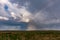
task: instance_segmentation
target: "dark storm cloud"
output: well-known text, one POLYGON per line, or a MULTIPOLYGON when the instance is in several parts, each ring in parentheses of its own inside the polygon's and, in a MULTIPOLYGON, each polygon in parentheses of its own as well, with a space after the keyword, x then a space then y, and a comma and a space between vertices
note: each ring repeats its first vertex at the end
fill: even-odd
MULTIPOLYGON (((0 28, 4 29, 3 28, 4 26, 8 26, 8 28, 12 28, 14 29, 14 28, 18 30, 19 29, 24 30, 27 29, 28 23, 24 22, 18 22, 10 20, 6 21, 7 20, 0 20, 0 28), (2 26, 3 26, 3 27, 2 28, 2 26), (10 26, 11 27, 9 27, 9 26, 10 26), (14 27, 12 27, 12 26, 13 26, 14 27), (19 28, 18 27, 19 25, 19 28)), ((6 28, 6 30, 7 30, 7 29, 6 28)))
POLYGON ((22 22, 18 22, 10 20, 6 21, 7 20, 0 20, 0 25, 5 25, 16 26, 24 26, 28 24, 29 23, 22 22))

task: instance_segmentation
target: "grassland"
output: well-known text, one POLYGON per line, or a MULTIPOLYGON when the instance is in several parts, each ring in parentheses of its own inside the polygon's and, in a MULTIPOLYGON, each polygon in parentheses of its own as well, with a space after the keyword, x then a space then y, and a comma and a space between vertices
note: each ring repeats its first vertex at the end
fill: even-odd
POLYGON ((0 31, 0 40, 60 40, 60 31, 0 31))

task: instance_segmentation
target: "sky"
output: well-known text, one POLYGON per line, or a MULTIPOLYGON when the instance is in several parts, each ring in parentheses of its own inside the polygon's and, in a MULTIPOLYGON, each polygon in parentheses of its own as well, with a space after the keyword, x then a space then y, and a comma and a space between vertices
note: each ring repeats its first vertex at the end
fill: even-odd
POLYGON ((0 30, 60 30, 60 0, 0 0, 0 30))

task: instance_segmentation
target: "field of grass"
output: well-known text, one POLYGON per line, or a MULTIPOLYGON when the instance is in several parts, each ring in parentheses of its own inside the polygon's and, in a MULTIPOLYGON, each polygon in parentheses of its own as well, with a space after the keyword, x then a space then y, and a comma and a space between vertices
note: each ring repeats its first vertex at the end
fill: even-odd
POLYGON ((0 31, 0 40, 60 40, 60 31, 0 31))

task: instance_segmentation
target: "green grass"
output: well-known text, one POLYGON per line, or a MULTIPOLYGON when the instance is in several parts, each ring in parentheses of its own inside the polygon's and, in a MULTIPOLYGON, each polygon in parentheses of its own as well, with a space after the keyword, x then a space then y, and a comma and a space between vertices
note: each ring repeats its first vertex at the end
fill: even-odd
POLYGON ((60 31, 0 31, 0 40, 60 40, 60 31))

